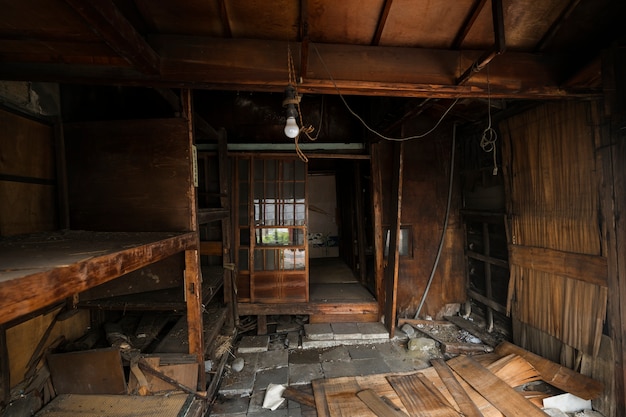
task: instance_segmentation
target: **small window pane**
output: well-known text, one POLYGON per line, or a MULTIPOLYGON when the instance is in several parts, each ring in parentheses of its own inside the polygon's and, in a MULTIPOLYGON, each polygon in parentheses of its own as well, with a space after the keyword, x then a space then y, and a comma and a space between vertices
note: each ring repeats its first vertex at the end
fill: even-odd
POLYGON ((265 169, 265 179, 269 181, 274 181, 276 178, 276 167, 277 161, 273 160, 268 160, 264 162, 266 162, 265 169))
POLYGON ((294 180, 295 176, 294 169, 294 161, 287 161, 283 162, 283 180, 289 181, 294 180))
POLYGON ((242 228, 244 229, 240 229, 240 234, 239 241, 240 245, 241 245, 245 246, 250 244, 250 229, 248 228, 242 228))
POLYGON ((264 161, 262 160, 255 160, 254 163, 254 180, 258 181, 262 181, 264 178, 264 161))
POLYGON ((295 194, 293 197, 297 199, 304 199, 305 197, 305 184, 302 182, 298 182, 296 183, 295 184, 295 194))
POLYGON ((239 175, 239 181, 243 182, 247 182, 248 181, 249 165, 249 160, 245 159, 240 159, 238 163, 239 175))
POLYGON ((246 249, 240 249, 238 252, 239 258, 238 263, 238 267, 240 271, 246 271, 249 269, 249 265, 248 250, 246 249))
POLYGON ((296 167, 295 165, 296 172, 295 179, 298 181, 304 181, 306 177, 307 166, 305 162, 300 161, 296 161, 296 167))

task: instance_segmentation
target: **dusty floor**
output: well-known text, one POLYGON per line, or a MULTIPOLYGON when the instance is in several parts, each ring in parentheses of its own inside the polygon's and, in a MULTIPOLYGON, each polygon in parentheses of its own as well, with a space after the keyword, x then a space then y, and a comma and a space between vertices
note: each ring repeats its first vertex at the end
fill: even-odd
MULTIPOLYGON (((444 357, 439 344, 419 332, 410 339, 401 331, 396 332, 399 336, 393 339, 368 336, 364 331, 360 336, 344 335, 350 339, 342 340, 336 333, 356 324, 336 324, 335 329, 334 340, 315 340, 324 334, 324 326, 305 325, 306 331, 295 348, 288 346, 289 336, 278 334, 267 336, 245 336, 234 351, 232 359, 239 358, 244 360, 243 370, 236 372, 232 367, 232 360, 221 384, 218 396, 207 415, 227 417, 259 417, 263 416, 286 417, 312 417, 317 415, 315 409, 293 401, 285 401, 276 411, 262 408, 268 384, 279 384, 294 387, 312 395, 311 381, 316 379, 406 372, 422 369, 430 366, 430 359, 444 357), (408 340, 423 339, 424 343, 418 343, 415 351, 408 350, 408 340), (313 329, 319 333, 303 348, 304 341, 309 339, 307 332, 313 333, 313 329), (377 343, 368 343, 374 339, 377 343)), ((369 323, 373 325, 382 327, 381 323, 369 323)))

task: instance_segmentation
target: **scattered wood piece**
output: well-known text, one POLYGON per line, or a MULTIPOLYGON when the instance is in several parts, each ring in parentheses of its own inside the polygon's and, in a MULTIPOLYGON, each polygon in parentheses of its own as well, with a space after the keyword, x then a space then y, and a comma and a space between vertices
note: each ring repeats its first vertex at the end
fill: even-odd
POLYGON ((306 405, 311 407, 315 407, 315 399, 313 395, 297 389, 288 385, 282 395, 286 399, 300 403, 302 405, 306 405))
POLYGON ((193 395, 199 398, 204 400, 208 400, 206 394, 197 391, 183 384, 159 371, 155 369, 147 363, 144 359, 140 359, 138 363, 139 368, 143 371, 153 375, 172 385, 173 386, 178 388, 185 392, 193 395))
POLYGON ((541 380, 541 376, 535 368, 530 363, 520 356, 513 354, 504 357, 485 367, 488 369, 511 387, 517 387, 535 381, 541 380))
POLYGON ((456 378, 452 371, 442 359, 435 359, 430 362, 461 410, 463 410, 463 414, 467 417, 483 417, 483 415, 456 378))
POLYGON ((604 384, 591 378, 578 373, 572 370, 526 350, 509 342, 504 342, 496 347, 496 353, 503 356, 513 353, 520 356, 532 364, 541 376, 542 380, 562 390, 573 394, 581 398, 589 400, 599 397, 602 393, 604 389, 604 384))
POLYGON ((473 322, 464 318, 460 316, 445 316, 444 318, 449 321, 453 323, 459 327, 465 329, 473 335, 479 338, 483 342, 487 344, 492 347, 496 347, 499 343, 498 339, 493 335, 487 332, 486 329, 483 329, 473 322))
POLYGON ((507 417, 546 417, 543 411, 527 400, 519 393, 491 372, 470 357, 466 356, 460 356, 448 362, 448 365, 456 372, 470 385, 507 417))
POLYGON ((431 391, 421 380, 417 374, 410 375, 397 376, 395 375, 387 376, 387 379, 401 399, 404 405, 411 416, 424 417, 429 417, 433 416, 442 417, 457 417, 461 414, 454 410, 448 402, 442 403, 438 396, 434 395, 431 391))
POLYGON ((378 417, 408 417, 405 413, 392 407, 375 393, 372 389, 367 389, 360 391, 356 394, 362 402, 363 401, 378 417))

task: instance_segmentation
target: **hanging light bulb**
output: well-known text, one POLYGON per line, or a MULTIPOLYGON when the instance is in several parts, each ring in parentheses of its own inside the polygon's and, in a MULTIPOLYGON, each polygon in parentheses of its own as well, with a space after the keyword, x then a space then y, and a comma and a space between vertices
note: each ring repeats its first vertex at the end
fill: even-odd
POLYGON ((284 130, 285 135, 290 138, 295 138, 298 134, 300 129, 299 128, 297 124, 294 116, 289 116, 287 118, 284 130))
POLYGON ((287 117, 284 132, 286 136, 293 139, 297 137, 300 131, 300 129, 296 122, 296 118, 298 115, 295 105, 298 101, 295 88, 290 83, 285 90, 285 100, 283 101, 283 105, 286 109, 287 117))

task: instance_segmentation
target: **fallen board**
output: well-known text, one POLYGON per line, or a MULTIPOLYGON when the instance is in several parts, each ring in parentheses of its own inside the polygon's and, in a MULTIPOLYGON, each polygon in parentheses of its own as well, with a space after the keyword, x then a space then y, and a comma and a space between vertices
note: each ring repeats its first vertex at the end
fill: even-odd
POLYGON ((463 410, 463 414, 467 417, 483 417, 483 415, 456 378, 453 372, 443 360, 439 359, 433 359, 431 363, 448 390, 451 394, 458 405, 459 409, 463 410))
POLYGON ((419 417, 459 417, 460 415, 457 411, 453 409, 449 403, 445 404, 441 401, 440 396, 436 395, 432 390, 437 388, 430 389, 419 376, 421 374, 411 374, 413 375, 395 376, 388 376, 387 379, 399 396, 409 412, 409 415, 419 417))
POLYGON ((575 395, 581 398, 589 400, 599 397, 602 393, 604 389, 604 384, 551 361, 508 342, 504 342, 496 347, 496 353, 504 356, 512 353, 520 356, 532 364, 539 373, 544 381, 564 391, 575 395))
POLYGON ((198 401, 194 401, 192 396, 185 394, 176 394, 165 396, 147 396, 143 397, 137 396, 113 395, 85 395, 65 394, 60 395, 36 414, 37 417, 125 417, 148 416, 171 417, 200 417, 202 413, 202 407, 198 408, 198 401))
POLYGON ((545 413, 533 404, 495 375, 470 357, 466 356, 460 356, 452 360, 448 361, 448 365, 466 381, 470 385, 507 417, 545 417, 545 413))
POLYGON ((48 355, 47 360, 54 388, 58 394, 126 394, 127 390, 125 376, 120 353, 117 348, 106 348, 48 355))

